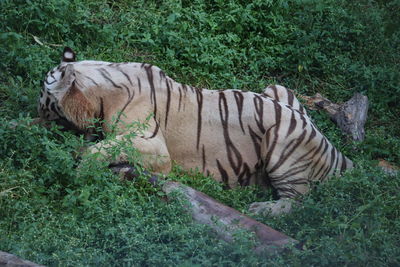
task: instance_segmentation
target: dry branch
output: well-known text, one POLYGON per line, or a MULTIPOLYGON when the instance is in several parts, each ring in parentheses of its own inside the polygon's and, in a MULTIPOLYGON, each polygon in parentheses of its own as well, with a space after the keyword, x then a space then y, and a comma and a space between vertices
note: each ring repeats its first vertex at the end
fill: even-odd
POLYGON ((312 97, 304 96, 298 96, 306 101, 306 105, 311 109, 321 109, 325 110, 329 114, 331 118, 345 134, 349 135, 353 140, 358 141, 363 141, 365 136, 365 132, 364 127, 367 117, 368 107, 368 98, 360 93, 356 93, 350 100, 340 105, 332 102, 326 98, 319 94, 312 97))

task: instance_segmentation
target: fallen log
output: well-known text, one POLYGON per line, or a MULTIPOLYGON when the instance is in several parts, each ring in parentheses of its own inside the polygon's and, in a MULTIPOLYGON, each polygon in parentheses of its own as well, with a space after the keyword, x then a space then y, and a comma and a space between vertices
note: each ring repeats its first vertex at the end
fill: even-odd
POLYGON ((319 94, 312 97, 304 96, 298 96, 306 101, 306 105, 311 109, 322 109, 326 111, 329 115, 333 122, 335 122, 342 131, 349 136, 355 141, 363 141, 365 136, 365 132, 364 127, 367 117, 368 107, 368 98, 360 93, 356 93, 351 99, 344 103, 340 105, 332 102, 326 98, 319 94))
POLYGON ((0 252, 0 267, 44 267, 43 265, 39 265, 30 261, 24 260, 20 258, 15 255, 1 251, 0 252))
POLYGON ((295 245, 299 242, 239 212, 238 211, 223 204, 201 192, 177 182, 168 181, 163 184, 162 189, 170 199, 178 197, 189 203, 188 208, 193 218, 197 223, 209 225, 221 239, 228 242, 234 242, 234 235, 237 231, 246 230, 253 233, 257 243, 255 250, 257 252, 262 252, 266 251, 271 252, 280 251, 284 248, 290 245, 295 245))
MULTIPOLYGON (((207 225, 216 233, 218 237, 227 242, 234 242, 234 233, 245 230, 254 233, 256 244, 255 251, 260 253, 265 251, 270 252, 282 251, 286 247, 299 244, 299 242, 241 213, 234 209, 223 204, 201 192, 177 182, 167 181, 160 181, 163 179, 155 175, 148 175, 150 176, 149 181, 153 186, 161 187, 161 190, 166 193, 168 200, 176 199, 177 198, 188 203, 187 209, 195 222, 207 225)), ((124 163, 123 165, 111 166, 113 172, 118 173, 122 179, 131 180, 135 179, 139 174, 135 168, 124 163)))

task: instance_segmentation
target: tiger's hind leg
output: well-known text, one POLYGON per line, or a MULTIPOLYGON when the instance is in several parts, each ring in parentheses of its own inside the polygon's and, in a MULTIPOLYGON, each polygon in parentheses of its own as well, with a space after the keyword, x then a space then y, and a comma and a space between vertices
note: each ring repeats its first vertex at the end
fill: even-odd
MULTIPOLYGON (((290 136, 287 136, 288 129, 284 126, 277 125, 268 130, 262 140, 261 147, 261 153, 262 167, 267 175, 263 178, 268 180, 271 185, 276 191, 279 201, 274 201, 260 202, 251 204, 250 208, 250 212, 255 213, 269 214, 275 216, 290 212, 296 202, 295 199, 309 191, 309 180, 312 163, 316 160, 313 156, 313 150, 304 145, 307 143, 307 138, 314 136, 308 133, 301 128, 294 130, 290 136)), ((303 116, 298 113, 297 116, 303 116)))
POLYGON ((297 198, 307 193, 310 187, 309 174, 309 167, 311 160, 307 160, 293 164, 294 161, 288 161, 288 163, 281 163, 278 161, 270 161, 270 162, 281 165, 275 168, 273 164, 269 164, 265 167, 268 174, 268 178, 271 185, 277 193, 278 200, 274 201, 256 202, 251 204, 249 210, 251 213, 275 216, 283 214, 289 213, 297 203, 297 198))
POLYGON ((309 183, 307 179, 297 175, 288 177, 276 176, 274 180, 274 175, 269 174, 269 178, 271 179, 271 183, 272 187, 276 190, 279 199, 275 201, 257 202, 252 203, 249 208, 249 212, 256 214, 261 214, 265 215, 278 216, 283 214, 290 213, 292 209, 297 203, 296 198, 308 192, 309 188, 309 183))
POLYGON ((288 198, 283 198, 276 201, 259 202, 255 202, 251 204, 249 208, 249 212, 255 214, 261 214, 265 215, 278 216, 284 214, 290 213, 290 212, 295 204, 295 200, 288 198))
MULTIPOLYGON (((313 160, 308 158, 300 161, 296 161, 297 157, 293 157, 284 162, 280 161, 284 155, 276 156, 272 157, 266 165, 265 168, 268 175, 268 179, 271 185, 277 193, 278 200, 274 201, 258 202, 252 203, 249 208, 250 213, 275 216, 290 213, 292 209, 297 203, 297 198, 307 193, 310 188, 309 171, 310 171, 309 167, 312 161, 313 160)), ((279 151, 281 149, 275 149, 279 151)), ((303 153, 307 155, 307 152, 303 153)))

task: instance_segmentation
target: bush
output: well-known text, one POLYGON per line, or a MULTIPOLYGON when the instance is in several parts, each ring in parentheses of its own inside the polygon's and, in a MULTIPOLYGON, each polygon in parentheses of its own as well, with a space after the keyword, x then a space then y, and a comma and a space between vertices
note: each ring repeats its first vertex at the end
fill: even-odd
MULTIPOLYGON (((246 265, 400 265, 399 240, 399 176, 387 176, 374 167, 380 157, 400 166, 399 118, 400 56, 399 1, 289 0, 257 0, 251 1, 231 0, 159 1, 55 0, 40 1, 0 0, 0 248, 45 265, 193 265, 241 266, 246 265), (308 96, 319 92, 336 102, 345 101, 356 92, 362 92, 370 98, 369 118, 366 127, 366 140, 362 143, 349 143, 324 113, 309 111, 318 126, 338 148, 355 161, 357 168, 340 179, 334 179, 315 188, 292 214, 278 218, 256 218, 303 242, 304 250, 293 250, 288 253, 269 258, 253 255, 251 238, 243 233, 238 235, 238 242, 230 244, 220 241, 204 226, 193 224, 180 203, 165 203, 157 190, 150 187, 144 176, 130 183, 122 182, 100 162, 90 159, 78 169, 77 151, 86 144, 82 139, 54 127, 50 130, 27 124, 36 114, 37 98, 44 74, 59 62, 62 46, 69 46, 78 52, 78 59, 145 62, 158 65, 178 81, 212 89, 237 88, 259 92, 270 83, 280 83, 308 96), (10 127, 11 119, 19 123, 16 128, 10 127)), ((272 200, 272 193, 256 187, 242 188, 226 191, 216 182, 195 172, 184 172, 177 165, 170 176, 246 213, 250 202, 272 200)))

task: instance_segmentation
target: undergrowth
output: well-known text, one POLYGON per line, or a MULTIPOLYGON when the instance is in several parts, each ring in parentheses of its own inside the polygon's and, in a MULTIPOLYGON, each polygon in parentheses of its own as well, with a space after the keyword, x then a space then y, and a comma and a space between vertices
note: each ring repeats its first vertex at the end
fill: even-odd
MULTIPOLYGON (((400 266, 399 176, 389 176, 375 166, 382 159, 400 166, 400 122, 398 117, 400 96, 400 38, 399 1, 293 0, 289 1, 267 0, 242 1, 238 0, 153 1, 59 0, 15 1, 3 0, 0 4, 0 249, 45 265, 130 265, 168 266, 175 265, 224 266, 315 265, 400 266), (236 88, 260 92, 270 83, 280 83, 302 94, 311 95, 318 92, 335 102, 347 101, 356 91, 367 95, 370 101, 365 140, 361 143, 348 142, 325 114, 315 111, 309 112, 319 128, 335 145, 355 162, 357 167, 343 176, 315 186, 293 213, 279 218, 260 217, 256 219, 302 242, 303 250, 294 249, 273 257, 253 254, 253 240, 243 233, 238 235, 236 243, 228 244, 218 239, 207 227, 193 223, 180 202, 165 203, 163 194, 149 185, 145 176, 131 182, 122 181, 101 162, 90 158, 79 166, 77 151, 86 144, 82 138, 60 130, 55 126, 51 129, 29 125, 29 120, 36 116, 37 99, 45 73, 60 61, 60 52, 65 45, 78 52, 78 59, 144 62, 156 64, 177 81, 211 89, 236 88)), ((193 171, 187 172, 176 166, 169 177, 189 185, 244 213, 251 202, 272 199, 272 192, 253 187, 224 190, 222 185, 193 171)))

